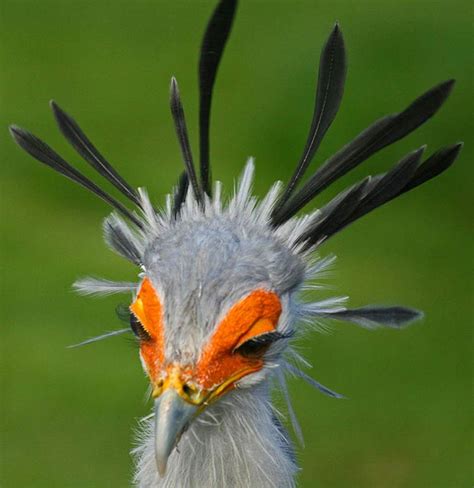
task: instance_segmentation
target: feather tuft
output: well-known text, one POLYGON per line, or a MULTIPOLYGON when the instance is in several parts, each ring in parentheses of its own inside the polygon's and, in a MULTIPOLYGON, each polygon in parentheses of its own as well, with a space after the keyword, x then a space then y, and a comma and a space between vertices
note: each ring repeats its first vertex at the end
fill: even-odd
POLYGON ((10 125, 10 133, 16 143, 34 158, 69 179, 89 190, 122 214, 138 227, 142 227, 141 223, 134 214, 133 214, 119 202, 74 168, 45 143, 34 135, 23 129, 15 125, 10 125))
POLYGON ((116 214, 112 214, 105 219, 103 227, 105 240, 111 248, 120 255, 134 264, 141 267, 144 250, 143 244, 124 222, 116 214))
POLYGON ((449 96, 454 84, 454 80, 449 80, 435 86, 417 99, 406 109, 398 114, 385 116, 377 121, 324 163, 290 201, 285 204, 273 217, 273 225, 278 226, 290 218, 333 182, 338 179, 380 150, 404 137, 425 122, 435 114, 449 96))
POLYGON ((120 293, 130 293, 135 291, 138 285, 136 283, 128 282, 117 282, 109 280, 90 277, 79 279, 73 283, 73 290, 82 295, 108 295, 120 293))

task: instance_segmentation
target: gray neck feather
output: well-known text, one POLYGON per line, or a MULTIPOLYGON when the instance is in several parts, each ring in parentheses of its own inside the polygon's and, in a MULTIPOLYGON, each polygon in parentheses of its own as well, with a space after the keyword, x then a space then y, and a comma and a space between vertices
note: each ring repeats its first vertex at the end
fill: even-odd
POLYGON ((233 488, 257 487, 262 488, 291 488, 295 486, 294 478, 297 470, 293 457, 291 444, 285 431, 276 419, 270 403, 267 384, 246 390, 239 390, 228 394, 221 401, 210 407, 194 421, 182 437, 177 447, 169 458, 166 476, 162 478, 158 477, 154 456, 153 419, 147 420, 134 453, 137 457, 137 471, 135 477, 136 486, 140 488, 200 488, 204 487, 233 488))

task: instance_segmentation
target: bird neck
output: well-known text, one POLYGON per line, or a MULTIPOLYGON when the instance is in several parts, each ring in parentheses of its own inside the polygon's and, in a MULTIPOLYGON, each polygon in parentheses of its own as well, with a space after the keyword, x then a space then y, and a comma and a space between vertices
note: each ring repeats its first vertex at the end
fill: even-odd
POLYGON ((134 452, 137 458, 136 486, 140 488, 164 488, 223 487, 242 488, 255 487, 290 488, 295 486, 294 480, 297 469, 295 462, 291 443, 285 430, 276 418, 270 403, 268 387, 265 385, 246 390, 239 390, 229 394, 221 401, 211 406, 196 419, 182 436, 176 448, 169 458, 166 475, 162 478, 158 476, 154 455, 153 418, 145 421, 144 431, 141 437, 142 444, 134 452))

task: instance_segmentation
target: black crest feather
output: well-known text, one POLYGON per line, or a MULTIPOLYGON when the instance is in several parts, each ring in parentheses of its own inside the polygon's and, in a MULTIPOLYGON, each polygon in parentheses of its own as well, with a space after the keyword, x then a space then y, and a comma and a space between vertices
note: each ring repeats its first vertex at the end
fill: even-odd
MULTIPOLYGON (((398 193, 401 194, 411 190, 437 176, 443 172, 451 166, 457 158, 463 146, 462 142, 446 147, 439 150, 431 156, 418 168, 410 182, 398 193)), ((399 195, 395 195, 393 198, 399 195)))
POLYGON ((369 177, 361 182, 354 185, 337 196, 321 209, 320 212, 312 226, 298 239, 297 243, 305 242, 305 248, 309 248, 317 244, 323 240, 329 235, 333 234, 345 220, 347 216, 352 214, 365 193, 365 190, 369 182, 369 177))
POLYGON ((410 153, 400 160, 392 169, 385 173, 377 176, 372 179, 372 183, 368 192, 361 200, 351 214, 346 217, 345 221, 341 222, 334 233, 340 230, 345 226, 384 204, 399 194, 408 183, 414 175, 418 167, 426 146, 424 146, 410 153))
POLYGON ((182 206, 185 200, 189 186, 189 178, 185 170, 181 175, 179 179, 178 184, 175 191, 173 205, 172 209, 172 213, 175 218, 178 216, 182 206))
POLYGON ((202 186, 203 190, 206 194, 211 195, 210 142, 209 138, 211 109, 213 88, 215 81, 219 65, 227 40, 230 34, 237 5, 237 0, 221 0, 215 9, 209 22, 203 38, 200 52, 199 69, 199 81, 200 97, 199 118, 200 140, 200 173, 202 186))
MULTIPOLYGON (((297 188, 339 109, 343 94, 347 68, 345 46, 340 28, 336 23, 321 53, 313 116, 305 147, 295 170, 273 211, 271 222, 274 227, 282 225, 327 187, 378 151, 404 137, 432 117, 448 97, 455 81, 449 80, 437 85, 422 95, 401 112, 385 116, 375 122, 322 164, 301 188, 297 188)), ((210 19, 201 44, 199 70, 200 105, 199 109, 200 173, 198 177, 194 163, 182 104, 176 79, 171 78, 170 105, 185 167, 174 193, 171 212, 174 217, 178 216, 190 187, 197 201, 204 208, 206 195, 211 196, 210 141, 209 135, 212 95, 218 69, 232 26, 238 4, 238 0, 220 0, 210 19)), ((438 150, 420 165, 423 148, 414 151, 403 158, 388 172, 367 178, 345 190, 323 207, 298 241, 306 250, 318 245, 364 215, 402 194, 422 184, 446 170, 456 159, 462 147, 461 143, 438 150)), ((38 160, 97 195, 141 229, 143 225, 139 218, 122 204, 73 167, 41 140, 18 126, 11 126, 10 131, 17 144, 38 160)), ((91 166, 137 206, 142 207, 138 192, 129 185, 95 147, 73 118, 52 101, 51 106, 60 130, 73 147, 91 166)), ((133 243, 133 236, 124 236, 121 225, 114 226, 110 219, 105 229, 114 248, 133 262, 140 264, 139 250, 133 243)))
POLYGON ((10 132, 15 142, 28 153, 40 162, 46 165, 92 192, 126 217, 138 227, 142 229, 142 223, 126 207, 103 190, 68 163, 43 141, 27 131, 13 124, 10 128, 10 132))
POLYGON ((423 313, 417 310, 411 308, 399 306, 377 306, 368 306, 352 309, 346 309, 330 313, 323 314, 328 318, 352 322, 367 328, 373 328, 379 326, 383 326, 393 328, 399 328, 423 317, 423 313))
POLYGON ((170 90, 170 106, 174 122, 187 174, 191 187, 198 202, 203 203, 203 196, 202 189, 197 178, 192 155, 186 123, 184 111, 180 97, 179 88, 176 79, 173 77, 171 81, 170 90))
POLYGON ((454 80, 449 80, 436 86, 418 98, 406 109, 398 114, 386 116, 377 121, 324 163, 290 201, 273 214, 273 225, 279 226, 294 215, 323 190, 336 180, 367 159, 378 151, 404 137, 432 117, 448 97, 454 84, 454 80))
POLYGON ((275 209, 276 213, 290 197, 314 156, 337 113, 342 99, 347 68, 345 47, 342 33, 337 23, 336 24, 323 49, 321 54, 314 112, 312 121, 306 144, 300 160, 275 209))
POLYGON ((438 175, 450 167, 457 157, 462 147, 462 142, 451 146, 440 149, 428 158, 425 162, 420 165, 420 161, 426 146, 424 146, 410 153, 403 158, 387 172, 364 180, 360 183, 342 192, 320 210, 320 215, 309 229, 299 237, 297 243, 305 243, 304 249, 308 249, 321 243, 347 226, 377 208, 394 199, 400 195, 413 189, 438 175), (363 186, 363 192, 355 192, 359 185, 363 186))
POLYGON ((50 105, 59 128, 64 136, 72 146, 95 170, 112 184, 123 194, 135 204, 140 207, 140 202, 137 193, 99 152, 83 132, 75 120, 59 107, 56 102, 52 100, 50 105))

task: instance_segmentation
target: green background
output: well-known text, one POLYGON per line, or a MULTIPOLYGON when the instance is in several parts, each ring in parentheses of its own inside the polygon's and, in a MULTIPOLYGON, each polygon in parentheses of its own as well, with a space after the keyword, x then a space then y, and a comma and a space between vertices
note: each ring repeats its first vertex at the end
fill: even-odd
MULTIPOLYGON (((303 148, 312 112, 315 77, 321 47, 335 20, 340 21, 348 47, 349 69, 343 106, 312 166, 317 165, 375 119, 402 108, 435 83, 454 76, 459 84, 437 117, 399 143, 375 156, 314 202, 319 205, 344 186, 385 169, 413 149, 427 142, 428 152, 463 139, 467 143, 457 164, 445 175, 368 216, 330 241, 322 251, 340 256, 329 283, 334 294, 350 294, 353 307, 369 303, 401 303, 425 310, 426 320, 403 331, 381 330, 372 332, 342 323, 329 334, 312 333, 298 347, 314 365, 313 376, 350 398, 339 401, 325 397, 298 380, 291 383, 295 406, 305 433, 306 447, 299 451, 301 487, 453 488, 472 486, 471 445, 472 256, 470 227, 472 103, 472 12, 468 1, 292 1, 242 1, 217 83, 211 136, 214 173, 229 189, 249 154, 257 161, 256 193, 262 195, 275 179, 287 179, 303 148)), ((137 270, 106 249, 101 238, 101 220, 109 211, 101 201, 35 162, 11 143, 6 127, 12 121, 31 130, 90 175, 89 171, 58 133, 47 104, 52 97, 76 118, 100 149, 134 185, 144 185, 160 203, 182 169, 168 106, 168 85, 172 73, 179 79, 192 141, 197 155, 197 90, 196 67, 200 38, 214 2, 182 1, 1 1, 0 137, 2 193, 1 458, 1 487, 126 487, 130 482, 132 467, 129 452, 137 419, 149 411, 144 397, 147 386, 133 343, 121 337, 72 351, 65 346, 120 326, 113 309, 121 298, 91 299, 75 296, 69 287, 76 277, 90 274, 115 279, 135 279, 137 270)))

